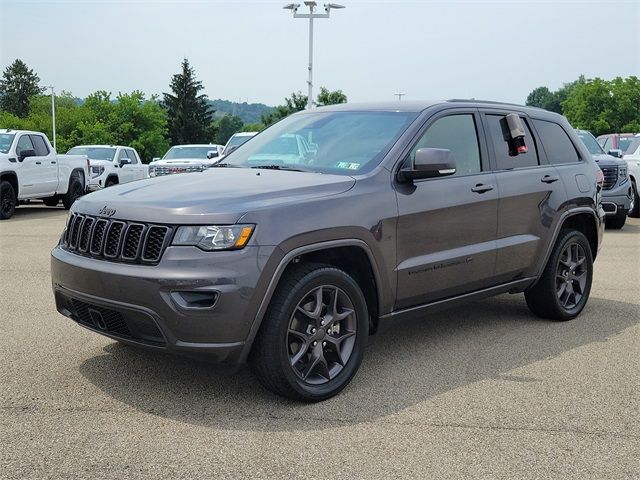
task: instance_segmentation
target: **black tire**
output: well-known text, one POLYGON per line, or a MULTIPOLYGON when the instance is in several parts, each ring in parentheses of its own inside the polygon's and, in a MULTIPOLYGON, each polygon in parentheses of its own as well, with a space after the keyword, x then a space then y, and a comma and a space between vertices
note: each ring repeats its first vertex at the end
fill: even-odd
POLYGON ((618 209, 617 213, 612 216, 607 216, 605 219, 605 225, 607 229, 616 229, 614 230, 622 229, 626 222, 627 215, 627 211, 618 209))
POLYGON ((78 172, 73 172, 70 178, 68 190, 66 194, 62 196, 63 205, 65 209, 69 210, 75 201, 82 196, 84 192, 84 188, 82 178, 78 172))
POLYGON ((112 186, 118 184, 118 182, 112 178, 108 178, 105 183, 105 188, 111 187, 112 186))
POLYGON ((58 195, 46 198, 41 199, 46 206, 53 207, 57 206, 59 202, 59 198, 58 195))
POLYGON ((640 198, 638 192, 638 187, 635 181, 632 181, 633 208, 629 211, 628 216, 636 218, 640 218, 640 198))
POLYGON ((530 310, 536 315, 543 318, 559 321, 570 320, 579 315, 588 300, 592 283, 593 269, 593 256, 589 242, 585 235, 579 231, 563 229, 560 233, 553 250, 541 277, 534 286, 525 291, 525 299, 530 310), (571 252, 578 251, 576 256, 573 252, 567 258, 566 253, 569 248, 571 252), (575 257, 573 261, 567 263, 573 257, 575 257), (583 262, 578 261, 582 256, 583 262), (573 293, 573 302, 570 301, 573 293))
POLYGON ((4 220, 8 219, 12 217, 15 211, 17 204, 17 200, 15 191, 13 187, 10 182, 3 180, 0 183, 0 220, 4 220))
POLYGON ((368 310, 365 298, 357 283, 345 272, 331 266, 319 264, 301 264, 290 267, 278 285, 254 343, 249 360, 253 371, 262 385, 272 392, 292 399, 313 402, 324 400, 338 394, 351 380, 360 366, 366 345, 369 327, 368 310), (337 306, 331 309, 345 318, 334 323, 329 311, 330 303, 337 306), (338 307, 338 300, 348 303, 352 308, 338 307), (305 308, 314 302, 314 312, 305 308), (306 330, 299 327, 301 321, 307 325, 306 330), (296 339, 300 341, 300 345, 295 345, 296 339), (317 313, 317 319, 310 318, 317 313))

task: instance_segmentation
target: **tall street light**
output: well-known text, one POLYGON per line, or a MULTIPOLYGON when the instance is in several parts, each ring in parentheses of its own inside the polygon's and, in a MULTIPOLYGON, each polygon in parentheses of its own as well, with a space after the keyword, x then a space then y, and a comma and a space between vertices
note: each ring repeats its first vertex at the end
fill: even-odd
POLYGON ((331 9, 341 9, 346 7, 342 5, 331 3, 323 5, 325 13, 316 13, 317 3, 316 1, 304 1, 304 3, 309 9, 309 13, 297 13, 298 9, 301 5, 296 3, 289 3, 282 8, 291 10, 294 18, 309 18, 309 53, 308 76, 308 99, 307 108, 312 109, 314 104, 313 97, 313 85, 312 81, 313 65, 313 23, 314 19, 329 18, 331 9))
POLYGON ((56 129, 55 108, 55 99, 54 86, 45 86, 45 88, 50 88, 51 90, 51 94, 52 116, 52 121, 53 145, 55 151, 56 149, 57 152, 56 145, 56 129))

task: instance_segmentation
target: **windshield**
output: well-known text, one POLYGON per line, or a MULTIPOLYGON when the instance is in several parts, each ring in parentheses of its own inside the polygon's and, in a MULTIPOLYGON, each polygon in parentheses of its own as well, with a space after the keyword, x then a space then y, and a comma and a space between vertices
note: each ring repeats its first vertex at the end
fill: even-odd
POLYGON ((578 131, 577 134, 584 144, 589 152, 593 155, 601 155, 606 153, 602 148, 595 138, 591 133, 587 132, 582 132, 578 131))
POLYGON ((227 165, 248 167, 259 166, 275 166, 347 175, 369 171, 377 165, 395 142, 417 115, 416 113, 367 111, 363 112, 343 112, 308 112, 296 114, 281 121, 270 127, 252 140, 230 153, 223 161, 227 165))
POLYGON ((114 158, 116 150, 115 148, 105 147, 75 147, 69 150, 67 154, 81 155, 85 155, 91 160, 99 160, 112 161, 114 158))
POLYGON ((227 143, 225 147, 225 149, 226 149, 233 146, 239 146, 243 144, 253 137, 252 136, 244 135, 242 136, 232 136, 227 143))
POLYGON ((163 158, 163 160, 170 159, 206 159, 208 151, 217 151, 217 147, 212 145, 210 146, 195 146, 191 147, 187 146, 179 146, 171 147, 167 152, 163 158))
POLYGON ((11 134, 3 133, 1 134, 0 135, 0 153, 8 153, 11 147, 15 134, 11 134))

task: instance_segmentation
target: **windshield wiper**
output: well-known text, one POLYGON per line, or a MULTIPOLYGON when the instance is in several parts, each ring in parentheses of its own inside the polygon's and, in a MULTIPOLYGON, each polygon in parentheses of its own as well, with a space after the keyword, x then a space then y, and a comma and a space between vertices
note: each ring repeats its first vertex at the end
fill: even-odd
POLYGON ((222 167, 237 168, 241 168, 240 166, 229 163, 218 163, 211 165, 210 169, 211 168, 222 167))
POLYGON ((272 164, 270 165, 260 165, 252 166, 249 168, 258 169, 283 170, 289 171, 304 172, 310 172, 310 170, 308 170, 297 168, 285 166, 283 165, 272 164))

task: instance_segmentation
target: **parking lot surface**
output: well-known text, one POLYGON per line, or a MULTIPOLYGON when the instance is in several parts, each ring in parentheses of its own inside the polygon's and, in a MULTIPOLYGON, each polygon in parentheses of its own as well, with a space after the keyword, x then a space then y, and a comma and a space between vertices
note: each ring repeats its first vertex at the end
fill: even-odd
POLYGON ((0 478, 293 478, 640 478, 640 221, 631 218, 622 231, 607 231, 596 265, 591 299, 582 315, 572 322, 554 323, 531 316, 521 295, 505 295, 429 316, 422 321, 395 324, 371 339, 360 373, 341 395, 319 404, 307 405, 286 401, 263 390, 247 370, 233 376, 220 375, 203 363, 125 346, 86 330, 56 312, 50 286, 49 253, 61 233, 67 212, 34 205, 17 209, 14 219, 0 223, 0 478))

